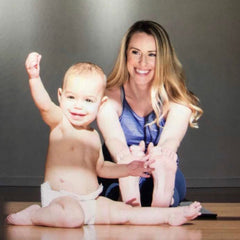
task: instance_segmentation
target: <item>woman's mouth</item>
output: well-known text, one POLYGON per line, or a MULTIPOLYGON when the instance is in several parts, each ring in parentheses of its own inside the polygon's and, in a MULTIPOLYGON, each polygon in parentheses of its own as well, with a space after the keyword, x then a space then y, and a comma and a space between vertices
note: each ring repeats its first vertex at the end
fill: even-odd
POLYGON ((142 75, 146 75, 151 71, 149 70, 143 70, 135 68, 136 73, 142 75))

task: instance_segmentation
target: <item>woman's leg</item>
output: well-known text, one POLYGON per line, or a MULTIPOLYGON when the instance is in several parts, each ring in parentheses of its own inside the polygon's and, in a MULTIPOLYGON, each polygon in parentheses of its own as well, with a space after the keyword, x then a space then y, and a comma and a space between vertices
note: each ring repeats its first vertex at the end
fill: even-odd
POLYGON ((152 172, 152 173, 154 185, 152 198, 152 202, 151 206, 156 207, 169 207, 172 203, 175 185, 175 180, 177 168, 177 156, 174 152, 170 151, 167 149, 163 149, 159 147, 155 147, 151 149, 150 150, 149 158, 150 160, 154 159, 156 161, 150 166, 156 169, 152 172))
MULTIPOLYGON (((171 205, 175 207, 178 206, 181 201, 185 198, 186 192, 186 185, 184 176, 179 168, 177 168, 175 179, 175 184, 173 196, 173 201, 171 205)), ((153 187, 153 179, 151 178, 141 178, 140 183, 141 200, 142 206, 151 206, 152 201, 153 187)))
MULTIPOLYGON (((139 181, 139 177, 133 177, 129 176, 129 177, 118 179, 110 179, 98 178, 99 183, 102 183, 104 187, 103 191, 100 195, 109 198, 116 201, 122 198, 120 197, 122 196, 129 204, 136 205, 141 205, 140 200, 139 181), (121 192, 120 188, 122 186, 124 186, 124 188, 121 192), (126 194, 126 190, 127 188, 127 192, 126 194), (127 194, 128 196, 125 195, 127 194)), ((109 152, 107 148, 104 143, 102 148, 105 160, 113 162, 113 161, 109 152)))
POLYGON ((171 206, 175 207, 179 205, 181 201, 183 201, 185 197, 186 193, 186 184, 184 176, 181 170, 178 168, 176 173, 175 184, 174 192, 173 197, 173 204, 172 202, 171 206))

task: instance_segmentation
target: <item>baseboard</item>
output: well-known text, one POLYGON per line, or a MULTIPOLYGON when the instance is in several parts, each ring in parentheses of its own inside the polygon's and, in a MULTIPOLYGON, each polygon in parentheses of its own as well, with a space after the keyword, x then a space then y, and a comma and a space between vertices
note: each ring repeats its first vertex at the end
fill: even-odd
POLYGON ((240 177, 218 178, 190 178, 186 177, 186 181, 187 187, 192 188, 205 188, 212 187, 210 188, 229 187, 240 187, 240 177))
POLYGON ((215 188, 209 187, 207 188, 187 188, 187 192, 186 197, 187 200, 205 202, 216 202, 220 203, 223 202, 236 203, 240 202, 240 188, 238 187, 221 187, 215 188))
MULTIPOLYGON (((186 177, 186 183, 188 188, 206 188, 210 187, 214 188, 223 187, 239 187, 240 189, 240 177, 222 178, 192 178, 186 177)), ((15 176, 13 177, 0 177, 0 187, 3 186, 23 186, 36 187, 40 186, 43 181, 44 177, 42 176, 32 176, 28 177, 24 176, 15 176)))
POLYGON ((14 176, 10 177, 0 177, 0 187, 3 186, 25 186, 34 187, 41 186, 39 185, 43 182, 44 178, 43 176, 32 176, 28 177, 24 176, 14 176))
MULTIPOLYGON (((187 188, 186 200, 192 201, 209 202, 240 202, 240 188, 187 188)), ((18 186, 0 186, 0 195, 1 200, 5 201, 13 201, 34 202, 39 202, 40 200, 40 187, 18 186)))
POLYGON ((40 196, 40 186, 36 187, 24 186, 0 186, 0 195, 2 200, 6 202, 9 201, 24 201, 29 202, 34 201, 32 202, 39 201, 40 201, 41 197, 40 196))

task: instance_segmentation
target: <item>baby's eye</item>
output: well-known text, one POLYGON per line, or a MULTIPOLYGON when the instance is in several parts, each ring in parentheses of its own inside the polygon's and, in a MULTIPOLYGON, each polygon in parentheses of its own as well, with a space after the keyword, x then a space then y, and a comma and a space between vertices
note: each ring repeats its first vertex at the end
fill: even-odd
POLYGON ((94 101, 92 99, 88 98, 84 100, 89 103, 93 103, 94 101))
POLYGON ((74 96, 70 95, 68 95, 67 98, 70 99, 75 99, 74 96))

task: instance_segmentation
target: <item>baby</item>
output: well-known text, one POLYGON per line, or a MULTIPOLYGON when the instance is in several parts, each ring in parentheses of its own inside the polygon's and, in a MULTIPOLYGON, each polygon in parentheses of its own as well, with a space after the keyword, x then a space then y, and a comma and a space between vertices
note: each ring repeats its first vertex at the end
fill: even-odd
POLYGON ((26 67, 29 77, 29 83, 33 99, 40 112, 43 119, 50 128, 49 145, 46 162, 44 183, 41 186, 41 198, 42 208, 38 205, 33 205, 15 214, 10 214, 7 218, 7 223, 17 225, 38 225, 54 227, 66 227, 70 228, 79 227, 85 224, 137 224, 153 225, 167 223, 171 225, 180 225, 199 216, 201 207, 200 203, 196 202, 187 207, 167 208, 150 208, 133 207, 122 202, 118 202, 99 196, 102 190, 102 185, 99 185, 97 176, 108 178, 118 178, 128 176, 139 176, 148 177, 153 170, 150 166, 152 162, 146 161, 134 161, 129 164, 115 164, 104 160, 101 148, 101 143, 100 138, 96 130, 92 129, 90 125, 96 118, 98 111, 107 99, 104 95, 106 83, 106 78, 101 68, 91 63, 79 63, 71 67, 66 73, 64 78, 63 85, 58 91, 59 106, 55 105, 49 96, 42 83, 40 76, 40 64, 41 56, 37 53, 31 53, 27 58, 26 63, 26 67))

